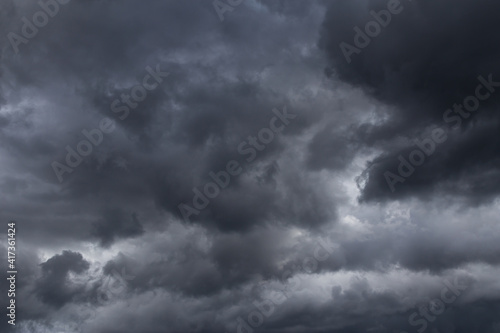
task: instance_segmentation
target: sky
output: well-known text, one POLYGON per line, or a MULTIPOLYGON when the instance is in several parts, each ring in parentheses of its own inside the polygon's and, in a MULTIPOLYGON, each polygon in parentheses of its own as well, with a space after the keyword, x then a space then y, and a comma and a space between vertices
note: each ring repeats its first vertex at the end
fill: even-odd
POLYGON ((0 0, 0 222, 0 245, 2 332, 37 333, 414 333, 500 333, 500 223, 500 103, 500 2, 488 0, 205 0, 181 1, 45 0, 0 0), (8 251, 8 223, 15 222, 15 297, 9 296, 8 251), (6 308, 15 299, 15 322, 6 308))

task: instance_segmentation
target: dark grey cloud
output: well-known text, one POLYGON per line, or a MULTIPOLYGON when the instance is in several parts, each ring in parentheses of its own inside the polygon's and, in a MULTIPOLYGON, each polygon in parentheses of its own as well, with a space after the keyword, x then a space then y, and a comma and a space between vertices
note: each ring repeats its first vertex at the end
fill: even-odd
POLYGON ((361 199, 375 201, 416 196, 423 198, 436 192, 467 197, 475 204, 482 202, 490 202, 498 193, 494 188, 498 178, 496 171, 497 156, 492 133, 498 129, 498 94, 492 93, 490 98, 481 103, 479 110, 471 113, 464 110, 468 119, 443 119, 446 109, 453 109, 453 104, 462 104, 467 96, 474 95, 479 76, 486 78, 490 75, 496 83, 500 76, 498 65, 494 59, 498 57, 497 37, 491 32, 498 23, 493 14, 498 8, 497 4, 490 1, 468 2, 400 1, 400 14, 392 15, 391 22, 358 53, 351 54, 349 64, 340 46, 342 41, 355 46, 355 26, 365 29, 365 25, 374 19, 370 11, 380 12, 387 9, 388 1, 338 1, 331 4, 326 15, 319 44, 330 59, 328 74, 362 88, 369 94, 389 106, 382 122, 360 124, 356 132, 360 143, 383 150, 382 154, 369 163, 365 172, 361 199), (397 184, 397 191, 392 192, 385 179, 385 171, 397 172, 399 154, 408 159, 410 152, 415 148, 414 139, 422 140, 428 137, 425 129, 433 126, 450 130, 448 142, 436 148, 437 152, 405 182, 397 184), (409 140, 403 146, 393 144, 402 138, 409 140), (451 130, 460 120, 460 130, 451 130), (487 186, 475 186, 482 182, 487 186))
MULTIPOLYGON (((498 125, 496 93, 481 103, 480 109, 468 118, 442 118, 445 111, 475 92, 480 76, 499 82, 496 3, 489 1, 401 1, 404 9, 348 64, 338 44, 353 43, 355 25, 361 27, 373 18, 369 11, 386 9, 388 1, 323 1, 275 0, 220 1, 228 8, 221 21, 212 1, 189 2, 171 1, 74 1, 58 5, 60 11, 15 51, 7 34, 22 33, 25 16, 29 21, 43 6, 34 1, 1 2, 0 132, 0 221, 18 220, 18 332, 238 332, 238 325, 263 318, 252 332, 413 332, 409 317, 438 296, 445 282, 463 276, 471 285, 425 330, 429 332, 498 332, 498 226, 498 125), (397 172, 400 154, 408 159, 417 141, 427 140, 438 127, 446 131, 447 138, 393 193, 385 181, 385 171, 397 172), (207 205, 185 219, 178 205, 196 206, 192 198, 235 160, 242 169, 207 205), (285 110, 293 115, 263 148, 251 143, 277 123, 285 110), (69 151, 79 151, 85 139, 93 151, 70 166, 66 160, 69 151), (53 170, 54 161, 67 166, 61 180, 53 170), (102 121, 114 121, 114 128, 106 133, 102 121), (272 315, 261 306, 274 304, 272 315)), ((5 259, 7 246, 2 243, 0 254, 5 259)), ((41 0, 54 6, 57 0, 41 0)))
POLYGON ((69 251, 63 251, 61 255, 56 255, 40 265, 41 267, 42 275, 36 283, 36 295, 45 303, 56 307, 60 307, 72 300, 74 296, 81 292, 82 287, 73 283, 69 280, 69 273, 82 274, 89 268, 89 264, 80 253, 69 251))
POLYGON ((111 210, 103 213, 102 219, 95 223, 92 231, 92 235, 98 238, 103 246, 108 246, 113 242, 115 238, 124 238, 138 236, 144 233, 143 227, 136 213, 127 214, 119 210, 111 210))
POLYGON ((338 133, 334 131, 335 126, 329 125, 315 135, 309 144, 308 150, 309 154, 308 165, 311 169, 316 170, 326 169, 333 170, 341 170, 347 167, 355 156, 359 146, 357 139, 352 133, 355 132, 355 128, 348 128, 343 132, 338 133))

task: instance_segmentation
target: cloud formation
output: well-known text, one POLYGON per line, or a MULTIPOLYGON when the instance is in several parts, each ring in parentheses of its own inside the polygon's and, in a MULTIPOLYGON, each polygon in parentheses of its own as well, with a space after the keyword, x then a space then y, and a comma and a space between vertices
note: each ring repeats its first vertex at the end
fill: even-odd
MULTIPOLYGON (((498 142, 500 82, 497 3, 490 1, 375 0, 299 1, 224 1, 223 21, 213 2, 62 1, 43 0, 39 3, 7 0, 0 3, 1 58, 0 77, 0 221, 16 221, 18 331, 34 333, 57 332, 248 332, 500 332, 498 313, 500 303, 498 225, 498 142), (58 10, 32 37, 26 37, 37 11, 58 10), (29 41, 12 44, 12 32, 29 41)), ((0 256, 6 259, 9 244, 0 243, 0 256)), ((2 320, 0 330, 13 329, 2 320)))

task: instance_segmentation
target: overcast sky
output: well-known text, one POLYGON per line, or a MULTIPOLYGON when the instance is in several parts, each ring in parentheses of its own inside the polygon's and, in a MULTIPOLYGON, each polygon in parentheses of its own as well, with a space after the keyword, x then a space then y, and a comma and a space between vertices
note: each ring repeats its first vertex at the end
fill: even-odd
MULTIPOLYGON (((15 328, 3 313, 0 330, 24 333, 254 333, 350 333, 354 332, 391 333, 500 333, 500 135, 500 2, 489 0, 350 0, 314 1, 284 0, 156 1, 0 0, 0 222, 0 267, 7 272, 7 222, 16 220, 17 308, 15 328)), ((1 279, 1 307, 8 305, 6 278, 1 279)))

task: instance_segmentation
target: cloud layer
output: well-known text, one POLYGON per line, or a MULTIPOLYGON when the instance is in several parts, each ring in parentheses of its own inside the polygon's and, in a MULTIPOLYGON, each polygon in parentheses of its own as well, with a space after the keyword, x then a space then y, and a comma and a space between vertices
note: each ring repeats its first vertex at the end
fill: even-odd
MULTIPOLYGON (((42 1, 38 3, 6 0, 1 5, 0 116, 0 221, 17 221, 17 331, 21 332, 249 332, 500 332, 499 237, 498 109, 500 90, 499 44, 495 32, 498 4, 491 1, 386 1, 348 0, 307 2, 298 0, 186 2, 178 1, 42 1), (45 9, 47 23, 37 23, 45 9), (378 33, 365 31, 370 26, 380 28, 378 33)), ((7 244, 2 241, 1 258, 7 258, 7 244)), ((13 328, 3 320, 0 325, 5 330, 13 328)), ((5 279, 0 285, 5 292, 9 287, 5 279)))

